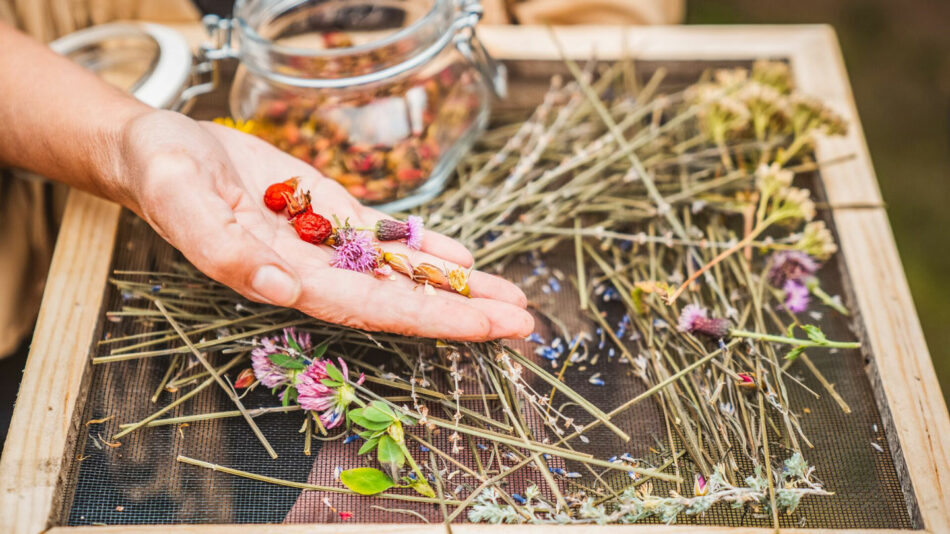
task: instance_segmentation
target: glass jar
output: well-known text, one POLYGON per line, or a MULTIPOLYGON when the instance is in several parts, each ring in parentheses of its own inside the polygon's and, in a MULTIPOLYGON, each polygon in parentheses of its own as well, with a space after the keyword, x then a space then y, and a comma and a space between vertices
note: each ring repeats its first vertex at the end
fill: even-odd
POLYGON ((387 211, 402 211, 438 196, 462 155, 468 150, 487 123, 491 90, 503 97, 506 79, 503 67, 492 60, 473 34, 481 13, 479 0, 238 0, 232 20, 205 19, 217 43, 204 49, 205 58, 237 57, 240 62, 230 94, 230 111, 241 127, 308 163, 346 187, 354 196, 387 211))

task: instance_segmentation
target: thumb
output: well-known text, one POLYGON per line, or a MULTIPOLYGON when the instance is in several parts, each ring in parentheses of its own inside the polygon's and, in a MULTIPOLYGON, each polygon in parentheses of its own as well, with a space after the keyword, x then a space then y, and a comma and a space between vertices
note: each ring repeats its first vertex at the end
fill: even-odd
MULTIPOLYGON (((234 211, 220 196, 208 191, 197 194, 177 194, 172 198, 164 198, 153 204, 157 209, 149 210, 147 220, 197 268, 210 277, 252 300, 287 307, 293 307, 301 297, 302 285, 298 275, 280 255, 240 223, 234 211)), ((240 199, 234 205, 242 204, 240 199)))
POLYGON ((186 241, 181 249, 187 258, 201 271, 252 300, 288 307, 295 305, 300 297, 302 286, 299 278, 290 266, 268 245, 259 239, 241 225, 231 213, 229 220, 207 220, 207 227, 214 231, 186 241))

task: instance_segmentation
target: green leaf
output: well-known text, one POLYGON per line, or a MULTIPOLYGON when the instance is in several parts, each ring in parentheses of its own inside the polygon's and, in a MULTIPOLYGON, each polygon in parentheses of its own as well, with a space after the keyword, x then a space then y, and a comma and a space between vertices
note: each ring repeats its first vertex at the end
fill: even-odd
POLYGON ((290 403, 296 401, 298 394, 297 390, 294 387, 288 386, 285 391, 283 396, 282 405, 285 407, 290 405, 290 403))
POLYGON ((355 410, 351 410, 348 415, 351 420, 358 425, 369 430, 377 431, 384 430, 391 424, 391 421, 380 422, 371 420, 365 417, 362 411, 364 409, 357 409, 355 410))
POLYGON ((379 401, 374 401, 368 406, 364 408, 363 407, 362 416, 372 421, 383 423, 381 422, 391 423, 397 420, 395 413, 386 405, 379 401))
POLYGON ((319 359, 325 354, 328 348, 329 344, 328 342, 324 342, 319 345, 314 349, 312 357, 314 360, 319 359))
POLYGON ((375 448, 380 440, 380 437, 373 437, 365 441, 358 452, 358 455, 361 455, 371 451, 375 448))
POLYGON ((267 355, 271 362, 280 367, 293 370, 302 370, 306 369, 306 365, 302 362, 284 353, 274 353, 276 354, 267 355))
POLYGON ((337 387, 342 386, 342 383, 340 382, 328 379, 323 379, 322 378, 321 383, 329 387, 337 387))
POLYGON ((790 323, 792 324, 789 324, 787 329, 786 332, 786 336, 791 338, 795 338, 794 332, 796 325, 795 323, 790 323))
POLYGON ((383 434, 379 439, 379 444, 377 448, 377 458, 384 470, 387 471, 391 478, 397 479, 400 469, 405 463, 405 458, 402 450, 398 444, 388 435, 383 434))
POLYGON ((399 445, 388 435, 383 434, 379 439, 379 443, 377 453, 377 459, 382 465, 392 464, 398 467, 405 465, 405 457, 399 445))
POLYGON ((415 418, 401 412, 398 416, 398 418, 400 421, 408 426, 413 426, 419 423, 415 418))
POLYGON ((298 353, 301 354, 304 352, 302 348, 296 341, 296 340, 289 336, 286 336, 287 341, 287 345, 289 346, 298 353))
POLYGON ((809 339, 818 344, 825 345, 828 341, 828 339, 819 327, 814 325, 803 325, 802 327, 805 331, 809 339))
POLYGON ((333 363, 328 361, 326 367, 326 372, 329 377, 334 380, 341 382, 345 382, 345 378, 341 372, 333 363))
POLYGON ((428 482, 418 477, 412 480, 409 486, 413 489, 418 493, 424 496, 431 498, 435 498, 436 496, 434 491, 428 483, 428 482))
POLYGON ((792 349, 785 355, 785 359, 791 361, 797 359, 806 348, 803 346, 799 346, 792 349))
POLYGON ((386 474, 379 470, 374 468, 363 467, 343 471, 340 476, 340 480, 346 487, 355 492, 364 495, 374 495, 385 491, 395 486, 395 483, 386 474))

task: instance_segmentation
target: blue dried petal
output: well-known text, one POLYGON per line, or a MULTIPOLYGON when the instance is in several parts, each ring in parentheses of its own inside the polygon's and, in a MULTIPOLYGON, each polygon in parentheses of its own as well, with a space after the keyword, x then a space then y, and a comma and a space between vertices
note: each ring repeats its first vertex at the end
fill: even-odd
POLYGON ((616 354, 616 352, 614 348, 612 347, 608 349, 608 358, 613 358, 616 354))
POLYGON ((569 472, 564 475, 568 478, 581 478, 582 475, 580 473, 576 472, 569 472))
POLYGON ((536 354, 548 360, 553 361, 557 360, 560 354, 556 350, 546 346, 543 346, 536 349, 536 354))
POLYGON ((516 501, 519 504, 524 505, 528 502, 527 501, 524 497, 519 494, 515 493, 511 494, 512 499, 516 501))
POLYGON ((592 384, 596 386, 604 386, 605 382, 600 378, 592 378, 588 381, 592 384))
POLYGON ((552 459, 552 455, 551 455, 547 453, 544 453, 542 454, 543 458, 548 460, 552 459))
POLYGON ((476 443, 476 447, 481 450, 487 450, 490 448, 486 445, 481 443, 476 443))
POLYGON ((151 286, 151 290, 153 293, 157 293, 161 291, 162 287, 162 286, 158 284, 151 286))
POLYGON ((351 443, 359 439, 361 439, 361 437, 355 434, 352 434, 344 438, 343 443, 344 445, 347 444, 351 443))
POLYGON ((533 332, 525 339, 528 341, 538 344, 544 345, 545 343, 544 339, 537 333, 533 332))
POLYGON ((430 452, 430 450, 429 448, 422 445, 421 446, 420 444, 419 449, 421 452, 430 452))
POLYGON ((560 282, 554 277, 550 277, 548 283, 548 284, 552 291, 556 292, 560 292, 562 288, 560 282))
POLYGON ((551 473, 563 476, 567 473, 565 471, 563 468, 555 467, 549 467, 549 470, 551 473))

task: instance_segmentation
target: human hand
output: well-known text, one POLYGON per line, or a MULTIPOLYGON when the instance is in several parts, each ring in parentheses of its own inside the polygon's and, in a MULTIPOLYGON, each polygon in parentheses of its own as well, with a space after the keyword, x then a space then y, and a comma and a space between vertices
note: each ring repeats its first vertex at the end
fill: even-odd
MULTIPOLYGON (((474 270, 470 276, 471 299, 445 290, 429 295, 405 276, 392 280, 331 267, 332 248, 303 242, 283 215, 271 212, 261 201, 266 186, 297 175, 302 189, 311 191, 313 211, 330 218, 348 219, 354 227, 371 227, 386 214, 361 205, 336 182, 321 176, 314 168, 252 136, 215 124, 196 122, 178 114, 158 111, 135 118, 123 133, 120 171, 127 175, 118 199, 135 211, 201 271, 252 300, 298 309, 316 318, 358 328, 445 339, 477 341, 529 335, 533 328, 533 317, 525 310, 526 298, 518 287, 500 278, 474 270)), ((419 252, 395 242, 381 244, 384 251, 405 253, 414 265, 424 261, 436 265, 471 267, 473 255, 461 244, 445 236, 427 230, 419 252)))

